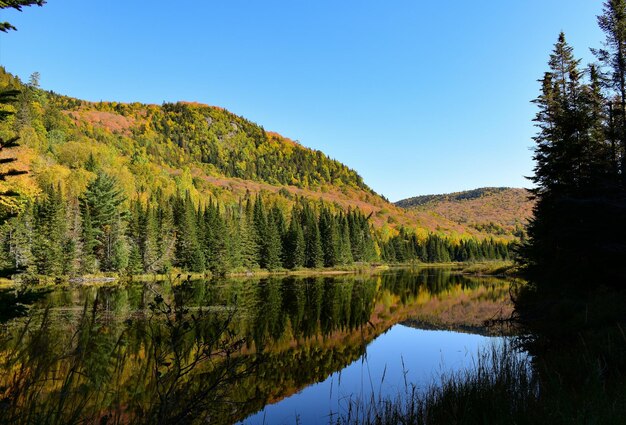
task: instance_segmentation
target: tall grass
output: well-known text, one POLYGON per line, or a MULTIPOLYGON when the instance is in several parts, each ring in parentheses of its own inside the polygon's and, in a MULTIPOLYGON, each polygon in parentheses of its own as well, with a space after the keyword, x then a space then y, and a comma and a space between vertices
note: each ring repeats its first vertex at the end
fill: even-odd
POLYGON ((439 380, 424 390, 412 384, 405 384, 404 394, 399 394, 394 398, 379 398, 375 400, 362 400, 352 402, 346 413, 337 419, 336 424, 375 424, 379 425, 404 424, 505 424, 521 423, 517 419, 526 416, 527 412, 534 410, 537 404, 539 388, 531 367, 531 359, 515 348, 509 340, 501 344, 495 344, 479 352, 473 366, 464 370, 441 375, 439 380))
POLYGON ((522 313, 518 320, 528 332, 526 338, 519 337, 500 346, 496 345, 480 352, 473 366, 463 371, 445 374, 425 390, 406 385, 405 392, 396 397, 356 402, 333 423, 340 424, 429 424, 626 424, 626 307, 626 292, 598 290, 584 296, 536 297, 529 303, 530 309, 517 299, 517 305, 522 313), (519 354, 518 346, 528 350, 528 355, 519 354))

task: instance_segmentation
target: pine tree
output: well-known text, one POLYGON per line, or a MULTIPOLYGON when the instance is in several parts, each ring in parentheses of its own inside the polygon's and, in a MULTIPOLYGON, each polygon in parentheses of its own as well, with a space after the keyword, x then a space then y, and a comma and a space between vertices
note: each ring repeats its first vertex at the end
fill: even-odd
POLYGON ((258 258, 259 249, 255 231, 254 228, 251 208, 240 208, 238 216, 234 222, 237 223, 237 239, 239 246, 238 250, 241 257, 241 266, 249 270, 259 267, 259 256, 258 258))
POLYGON ((166 271, 170 269, 175 260, 175 255, 177 244, 177 239, 174 216, 172 205, 173 202, 168 202, 158 193, 156 202, 157 206, 156 216, 158 232, 157 243, 157 257, 155 261, 149 265, 148 269, 152 269, 156 271, 166 271))
POLYGON ((32 251, 37 269, 39 274, 50 276, 59 276, 63 274, 65 257, 64 247, 66 243, 67 221, 66 216, 65 203, 60 188, 48 187, 45 192, 43 200, 35 203, 35 232, 33 236, 33 244, 32 251))
POLYGON ((218 206, 210 202, 203 215, 204 226, 204 240, 207 257, 207 265, 210 271, 215 275, 222 276, 226 274, 230 267, 229 263, 228 248, 228 239, 229 234, 218 206))
POLYGON ((341 215, 339 220, 340 224, 340 236, 339 259, 339 263, 343 265, 349 264, 353 263, 352 251, 350 243, 350 234, 348 222, 345 216, 341 215))
MULTIPOLYGON (((571 287, 582 284, 587 279, 598 279, 597 269, 609 270, 603 265, 620 263, 625 251, 617 248, 626 237, 622 224, 626 216, 626 207, 623 202, 623 191, 619 182, 616 157, 623 156, 623 102, 619 99, 617 106, 603 98, 601 77, 593 65, 588 69, 589 83, 583 84, 578 60, 574 58, 572 50, 561 33, 549 61, 550 70, 543 76, 541 95, 534 101, 539 108, 535 121, 539 131, 535 137, 535 174, 531 179, 537 186, 532 192, 537 201, 534 208, 534 217, 528 227, 528 238, 520 250, 529 277, 547 282, 547 286, 560 287, 562 282, 571 287)), ((595 51, 605 64, 612 63, 611 86, 621 99, 623 85, 620 58, 622 54, 615 43, 621 36, 611 17, 599 20, 605 31, 610 27, 616 30, 608 40, 608 46, 612 51, 595 51)), ((495 243, 481 244, 482 256, 499 256, 495 243)), ((605 13, 618 6, 622 1, 610 1, 605 4, 605 13)))
POLYGON ((282 242, 278 224, 274 215, 270 214, 268 218, 266 232, 266 244, 265 253, 266 257, 264 261, 265 265, 268 270, 275 270, 282 267, 282 242))
POLYGON ((319 218, 319 227, 325 267, 333 267, 337 265, 339 261, 339 236, 337 227, 334 218, 328 208, 322 206, 319 218))
POLYGON ((90 208, 87 204, 82 211, 82 239, 81 239, 83 248, 81 257, 80 258, 80 270, 81 274, 90 274, 96 272, 98 269, 98 263, 95 251, 99 244, 97 237, 97 233, 92 224, 90 208))
POLYGON ((318 268, 323 266, 324 262, 321 240, 317 219, 314 212, 306 202, 303 206, 301 216, 303 230, 305 242, 305 266, 309 268, 318 268))
POLYGON ((34 257, 32 253, 34 226, 34 219, 33 214, 34 206, 31 204, 27 204, 23 212, 17 217, 12 218, 2 226, 2 242, 4 258, 3 257, 2 276, 7 276, 18 273, 26 274, 28 277, 36 272, 35 267, 34 257))
POLYGON ((255 200, 252 215, 256 241, 258 248, 258 253, 259 263, 262 268, 267 268, 267 263, 268 255, 267 251, 268 247, 267 243, 268 243, 267 235, 268 231, 267 219, 265 209, 262 198, 259 194, 255 200))
POLYGON ((626 180, 626 0, 608 0, 604 3, 603 14, 598 17, 598 24, 606 37, 603 49, 592 49, 605 70, 606 79, 608 87, 617 98, 617 102, 615 106, 613 115, 615 119, 613 123, 614 134, 618 142, 618 153, 622 178, 626 180))
POLYGON ((285 266, 290 269, 295 269, 304 266, 305 260, 305 242, 303 230, 299 220, 299 216, 298 212, 294 210, 292 213, 288 230, 286 235, 284 244, 285 266))
POLYGON ((127 247, 124 234, 124 224, 121 219, 124 215, 122 208, 124 197, 114 178, 99 170, 94 180, 89 183, 85 192, 81 198, 81 210, 84 222, 87 209, 90 215, 91 228, 98 243, 94 247, 96 256, 102 270, 116 270, 124 260, 124 251, 127 247))
POLYGON ((183 269, 196 272, 200 272, 204 271, 206 267, 204 254, 198 237, 199 235, 196 211, 189 193, 187 191, 185 198, 177 196, 174 201, 174 208, 173 213, 176 230, 176 264, 183 269))

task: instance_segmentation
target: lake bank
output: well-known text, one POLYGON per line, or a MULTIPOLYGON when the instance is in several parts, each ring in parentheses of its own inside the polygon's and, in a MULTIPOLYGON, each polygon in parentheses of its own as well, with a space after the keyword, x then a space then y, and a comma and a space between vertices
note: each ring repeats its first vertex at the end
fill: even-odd
MULTIPOLYGON (((176 270, 166 274, 150 274, 130 275, 111 273, 69 277, 36 276, 32 278, 37 283, 27 283, 26 285, 33 287, 42 287, 60 284, 100 285, 116 283, 161 281, 178 282, 193 280, 239 278, 253 278, 289 276, 325 276, 357 274, 373 274, 395 269, 430 268, 452 269, 456 272, 476 276, 518 277, 518 270, 513 262, 505 261, 483 261, 481 262, 469 262, 425 263, 419 262, 384 264, 378 263, 328 268, 312 268, 269 270, 259 269, 229 272, 223 276, 214 276, 209 272, 201 273, 176 270)), ((6 289, 25 284, 18 280, 0 278, 0 289, 6 289)))

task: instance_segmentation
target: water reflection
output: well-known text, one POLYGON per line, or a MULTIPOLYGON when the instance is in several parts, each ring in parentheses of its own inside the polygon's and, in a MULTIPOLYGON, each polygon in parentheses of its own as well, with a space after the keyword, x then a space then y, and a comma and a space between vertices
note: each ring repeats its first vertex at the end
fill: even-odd
POLYGON ((402 270, 371 276, 246 279, 174 284, 164 282, 102 287, 58 288, 36 302, 28 318, 9 321, 0 335, 1 364, 0 377, 0 420, 4 423, 187 423, 192 422, 233 423, 338 371, 361 357, 372 340, 395 324, 410 319, 451 327, 478 324, 506 304, 509 284, 493 279, 474 279, 458 275, 444 269, 423 269, 418 271, 402 270))

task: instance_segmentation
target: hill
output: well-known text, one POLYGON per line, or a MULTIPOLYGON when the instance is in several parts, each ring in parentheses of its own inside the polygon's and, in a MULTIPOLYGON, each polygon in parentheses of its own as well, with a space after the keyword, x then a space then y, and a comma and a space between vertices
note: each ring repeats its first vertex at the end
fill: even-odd
POLYGON ((42 90, 34 77, 27 85, 2 69, 0 73, 0 90, 19 89, 18 101, 6 106, 0 124, 1 140, 19 137, 21 147, 2 150, 0 162, 16 170, 15 175, 0 182, 0 192, 20 196, 0 196, 0 214, 3 224, 0 230, 0 269, 19 269, 35 275, 68 276, 104 272, 147 273, 177 269, 221 274, 235 270, 346 266, 355 262, 404 261, 420 260, 433 262, 485 258, 506 258, 509 254, 504 240, 492 240, 489 233, 463 226, 442 216, 417 216, 391 204, 368 187, 358 173, 336 160, 219 107, 190 102, 165 103, 161 105, 109 102, 90 102, 42 90))
POLYGON ((500 236, 518 236, 532 215, 533 201, 529 199, 530 194, 526 189, 499 187, 487 187, 471 190, 446 194, 418 196, 399 201, 394 204, 405 209, 417 218, 426 216, 452 223, 452 227, 460 226, 470 233, 477 232, 500 236))
POLYGON ((319 151, 307 148, 277 133, 266 131, 260 126, 222 108, 189 102, 168 103, 161 105, 128 104, 113 102, 89 102, 48 92, 31 85, 25 85, 2 69, 0 73, 0 88, 15 87, 23 91, 15 117, 0 128, 3 134, 18 133, 21 139, 19 151, 8 153, 19 158, 18 168, 29 171, 28 175, 10 180, 11 188, 33 198, 46 186, 61 185, 69 197, 78 197, 84 190, 89 179, 93 177, 84 166, 91 155, 102 168, 122 182, 124 192, 129 199, 139 195, 145 200, 158 191, 166 195, 189 190, 194 200, 211 197, 226 203, 234 202, 247 193, 275 194, 288 200, 298 196, 327 201, 343 208, 358 207, 381 225, 394 213, 397 222, 410 226, 409 219, 402 219, 402 211, 393 207, 369 188, 355 171, 319 151))

